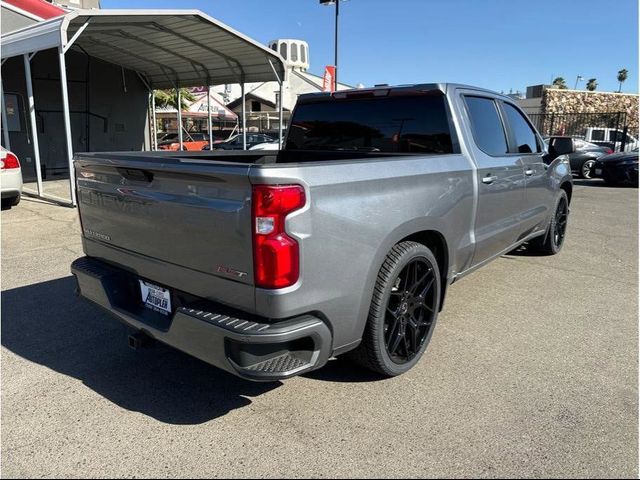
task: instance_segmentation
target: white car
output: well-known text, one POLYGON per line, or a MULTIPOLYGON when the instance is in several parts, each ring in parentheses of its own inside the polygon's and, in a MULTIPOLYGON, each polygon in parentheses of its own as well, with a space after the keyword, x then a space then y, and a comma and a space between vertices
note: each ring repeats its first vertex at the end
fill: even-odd
POLYGON ((254 147, 249 148, 249 150, 279 150, 279 143, 280 142, 276 141, 274 142, 270 142, 262 143, 252 146, 254 147))
POLYGON ((0 147, 0 184, 2 207, 9 207, 17 205, 20 201, 23 183, 21 168, 19 160, 15 154, 0 147))

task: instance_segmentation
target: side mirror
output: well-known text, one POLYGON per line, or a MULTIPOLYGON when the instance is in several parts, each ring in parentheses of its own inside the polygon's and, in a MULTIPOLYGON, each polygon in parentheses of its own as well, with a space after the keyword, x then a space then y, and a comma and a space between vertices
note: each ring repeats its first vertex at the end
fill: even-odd
POLYGON ((549 153, 555 158, 562 155, 566 155, 570 154, 575 153, 576 149, 573 139, 569 137, 551 137, 549 140, 549 153))

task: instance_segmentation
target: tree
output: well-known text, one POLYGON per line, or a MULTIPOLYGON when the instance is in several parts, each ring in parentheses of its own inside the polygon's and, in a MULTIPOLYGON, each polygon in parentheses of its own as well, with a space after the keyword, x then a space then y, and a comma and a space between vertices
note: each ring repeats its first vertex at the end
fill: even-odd
POLYGON ((597 88, 598 84, 596 78, 592 78, 590 79, 589 79, 586 85, 586 89, 589 91, 595 91, 597 88))
POLYGON ((622 69, 618 72, 617 77, 617 79, 619 83, 619 88, 618 92, 620 93, 622 88, 622 83, 626 81, 628 77, 628 73, 627 69, 622 69))
POLYGON ((566 89, 569 87, 567 87, 565 79, 562 77, 557 77, 553 80, 552 85, 559 89, 566 89))
MULTIPOLYGON (((161 108, 177 108, 177 91, 173 89, 171 90, 155 90, 154 94, 156 105, 161 108)), ((181 110, 183 111, 187 109, 190 103, 195 102, 195 98, 189 89, 182 88, 180 89, 181 97, 181 110)))

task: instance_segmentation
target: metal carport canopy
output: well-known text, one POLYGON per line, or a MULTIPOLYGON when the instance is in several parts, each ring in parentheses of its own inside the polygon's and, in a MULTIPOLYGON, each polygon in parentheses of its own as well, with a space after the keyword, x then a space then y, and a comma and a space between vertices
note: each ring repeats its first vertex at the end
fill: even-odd
POLYGON ((1 36, 1 59, 52 48, 61 48, 65 50, 72 44, 80 47, 93 57, 136 71, 145 78, 151 88, 157 89, 238 83, 274 81, 283 82, 286 70, 282 57, 274 51, 197 10, 77 10, 63 16, 1 36))

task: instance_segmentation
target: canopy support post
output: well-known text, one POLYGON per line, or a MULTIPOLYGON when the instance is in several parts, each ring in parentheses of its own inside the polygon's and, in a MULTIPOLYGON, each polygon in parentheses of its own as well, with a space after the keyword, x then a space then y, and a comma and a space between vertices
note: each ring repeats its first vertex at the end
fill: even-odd
POLYGON ((37 126, 35 111, 35 107, 32 82, 32 77, 30 65, 30 57, 28 54, 24 54, 24 66, 28 100, 28 107, 31 125, 32 137, 32 142, 34 153, 38 195, 42 197, 43 190, 40 155, 39 150, 39 146, 37 126))
POLYGON ((283 146, 283 83, 284 82, 280 81, 279 92, 279 103, 278 107, 279 111, 279 149, 281 150, 283 146))
POLYGON ((2 127, 4 139, 4 146, 7 150, 11 150, 9 132, 7 116, 6 108, 6 104, 4 94, 2 78, 0 76, 0 92, 2 107, 1 111, 2 117, 2 127))
POLYGON ((246 106, 245 89, 245 85, 244 80, 241 84, 241 97, 242 107, 241 111, 242 119, 242 124, 243 146, 243 150, 247 149, 246 123, 246 106))
POLYGON ((179 148, 182 152, 184 148, 183 139, 183 133, 182 131, 183 127, 182 123, 181 100, 181 91, 179 87, 176 87, 177 95, 177 110, 178 128, 179 148))
POLYGON ((211 101, 211 86, 207 84, 207 98, 208 126, 209 146, 209 150, 211 151, 213 150, 212 145, 213 145, 212 126, 211 104, 210 99, 211 101))
POLYGON ((152 89, 151 92, 152 102, 151 100, 152 106, 152 147, 153 151, 158 150, 158 137, 157 126, 156 111, 155 90, 152 89))
POLYGON ((62 102, 66 142, 67 148, 70 183, 70 191, 71 205, 75 207, 77 205, 75 191, 75 174, 73 162, 73 149, 71 131, 70 113, 68 91, 65 56, 63 48, 59 46, 58 51, 61 83, 62 95, 62 102))

